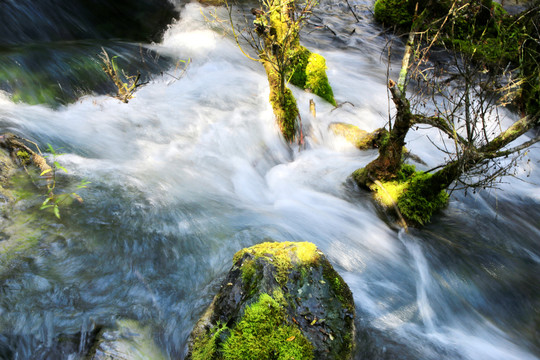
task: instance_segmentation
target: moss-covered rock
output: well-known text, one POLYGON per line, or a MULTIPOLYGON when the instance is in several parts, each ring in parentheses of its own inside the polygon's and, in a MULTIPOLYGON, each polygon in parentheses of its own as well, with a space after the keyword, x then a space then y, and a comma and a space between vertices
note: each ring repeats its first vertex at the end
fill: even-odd
POLYGON ((352 294, 347 285, 321 252, 312 243, 264 243, 240 251, 234 256, 233 265, 212 303, 194 328, 190 338, 188 359, 319 359, 351 359, 354 340, 354 305, 352 294))

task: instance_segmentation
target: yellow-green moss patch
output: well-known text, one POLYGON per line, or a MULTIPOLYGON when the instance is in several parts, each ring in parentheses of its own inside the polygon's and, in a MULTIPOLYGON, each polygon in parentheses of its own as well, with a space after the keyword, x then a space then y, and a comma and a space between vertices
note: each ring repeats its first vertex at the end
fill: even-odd
POLYGON ((312 53, 309 58, 306 68, 306 88, 309 88, 315 94, 319 96, 335 106, 337 105, 333 95, 333 91, 329 83, 326 73, 327 66, 326 65, 326 60, 320 54, 312 53))
POLYGON ((298 261, 302 264, 308 265, 316 263, 320 256, 315 245, 308 242, 265 242, 246 249, 241 250, 234 255, 233 263, 238 263, 246 253, 253 255, 253 260, 245 261, 242 267, 242 276, 244 280, 251 280, 255 272, 256 260, 262 258, 273 263, 276 269, 277 276, 276 280, 282 284, 287 281, 287 276, 293 264, 293 261, 298 261))
MULTIPOLYGON (((449 196, 444 190, 434 192, 426 187, 431 186, 430 179, 433 174, 420 171, 416 171, 414 166, 405 164, 402 167, 395 180, 390 181, 372 182, 369 187, 374 193, 374 199, 380 204, 386 208, 391 208, 396 205, 403 216, 406 220, 415 224, 423 225, 429 221, 435 212, 446 206, 449 196)), ((356 176, 361 176, 363 168, 353 173, 353 178, 356 176)))

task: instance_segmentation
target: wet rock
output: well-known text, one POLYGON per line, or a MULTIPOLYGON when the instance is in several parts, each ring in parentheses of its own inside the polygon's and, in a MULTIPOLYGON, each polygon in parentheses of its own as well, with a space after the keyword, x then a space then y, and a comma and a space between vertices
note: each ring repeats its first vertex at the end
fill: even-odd
POLYGON ((312 243, 279 243, 263 243, 240 251, 234 256, 233 265, 211 305, 195 326, 190 337, 188 359, 315 359, 351 359, 354 341, 354 304, 351 291, 323 254, 312 243))
POLYGON ((0 12, 2 20, 0 24, 0 32, 3 36, 0 40, 0 45, 6 45, 60 41, 119 38, 125 40, 150 42, 159 40, 162 33, 174 18, 178 18, 179 14, 172 3, 166 0, 141 0, 137 1, 121 0, 112 1, 102 0, 76 0, 72 1, 52 0, 35 1, 31 0, 21 0, 16 2, 8 1, 0 1, 0 12))
POLYGON ((8 183, 10 178, 12 177, 15 170, 15 166, 9 155, 7 151, 3 149, 0 149, 0 206, 4 207, 3 206, 13 201, 13 196, 7 188, 8 183))
POLYGON ((329 130, 333 132, 335 135, 344 137, 349 142, 359 149, 364 150, 378 148, 384 140, 385 136, 388 132, 384 129, 378 129, 373 132, 369 133, 366 131, 361 129, 354 125, 345 123, 336 122, 329 125, 329 130))
POLYGON ((104 329, 98 335, 94 346, 86 358, 86 360, 146 360, 150 359, 155 360, 165 360, 166 358, 154 341, 149 327, 144 327, 134 320, 122 320, 117 322, 117 329, 104 329))

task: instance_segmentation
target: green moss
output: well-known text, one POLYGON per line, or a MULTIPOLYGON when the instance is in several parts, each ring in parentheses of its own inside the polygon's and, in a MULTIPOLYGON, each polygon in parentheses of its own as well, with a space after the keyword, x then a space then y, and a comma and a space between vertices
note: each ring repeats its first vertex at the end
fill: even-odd
POLYGON ((354 313, 354 302, 353 298, 352 293, 349 288, 339 274, 334 270, 329 262, 326 261, 322 263, 323 269, 323 276, 327 281, 335 297, 340 301, 343 306, 347 308, 350 313, 354 313))
POLYGON ((306 83, 307 79, 306 74, 306 69, 311 53, 308 49, 302 46, 300 46, 297 48, 289 51, 289 58, 291 59, 290 72, 291 73, 289 81, 292 84, 303 89, 307 88, 306 87, 306 83))
POLYGON ((449 196, 446 191, 442 190, 432 197, 426 197, 425 194, 430 194, 431 190, 426 188, 429 182, 427 181, 433 174, 421 172, 417 172, 408 180, 409 185, 404 193, 398 198, 398 206, 402 214, 408 219, 422 225, 428 222, 436 211, 446 206, 449 196))
POLYGON ((429 221, 434 213, 442 208, 447 204, 449 196, 444 190, 435 192, 430 188, 432 185, 429 180, 433 174, 417 171, 413 165, 404 164, 398 173, 395 180, 391 181, 381 182, 383 189, 377 184, 373 184, 369 187, 374 193, 374 197, 379 203, 388 208, 392 207, 396 204, 404 218, 410 222, 417 224, 423 225, 429 221))
POLYGON ((311 52, 303 46, 299 46, 289 51, 289 57, 291 60, 288 73, 290 83, 303 89, 309 89, 315 94, 319 96, 335 106, 337 105, 334 98, 332 89, 329 83, 326 73, 327 68, 325 59, 320 55, 311 52))
POLYGON ((299 261, 303 264, 307 265, 316 263, 320 256, 314 244, 307 242, 265 242, 246 249, 241 250, 234 255, 233 263, 239 263, 246 253, 253 255, 253 260, 244 261, 242 268, 242 277, 244 281, 251 281, 255 273, 256 260, 261 259, 271 262, 276 267, 276 279, 280 284, 285 285, 290 270, 294 261, 299 261))
POLYGON ((251 283, 256 272, 255 264, 255 260, 245 260, 242 266, 242 278, 244 283, 251 283))
POLYGON ((298 107, 297 106, 296 101, 290 89, 286 88, 282 97, 280 96, 279 91, 275 91, 271 94, 270 101, 280 129, 284 137, 288 142, 292 142, 296 134, 297 130, 298 107))
POLYGON ((313 93, 319 96, 335 106, 337 106, 334 98, 333 91, 329 83, 326 73, 326 63, 325 59, 320 54, 312 53, 309 57, 307 66, 306 67, 306 88, 311 89, 313 93))
POLYGON ((376 20, 388 26, 395 26, 402 27, 411 26, 413 17, 408 10, 408 0, 376 0, 374 7, 374 15, 376 20))
POLYGON ((232 331, 230 337, 223 343, 223 358, 227 360, 276 359, 280 360, 301 359, 313 359, 313 347, 298 328, 289 324, 284 308, 268 294, 262 294, 257 302, 246 308, 244 315, 241 320, 232 331))
POLYGON ((192 360, 208 360, 214 358, 218 352, 219 348, 220 337, 223 332, 228 331, 227 326, 219 323, 214 327, 206 334, 202 336, 195 339, 193 345, 193 349, 191 357, 192 360))
POLYGON ((25 165, 29 164, 30 160, 30 156, 28 152, 20 150, 18 151, 17 151, 16 155, 20 160, 23 165, 25 165))

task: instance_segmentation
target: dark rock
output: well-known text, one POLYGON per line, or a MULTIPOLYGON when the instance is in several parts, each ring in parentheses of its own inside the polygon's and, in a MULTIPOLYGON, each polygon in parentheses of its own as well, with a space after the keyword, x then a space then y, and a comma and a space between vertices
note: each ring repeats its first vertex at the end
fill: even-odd
POLYGON ((276 358, 315 359, 351 359, 354 341, 354 304, 351 291, 323 254, 312 243, 285 243, 264 243, 240 251, 234 256, 233 265, 212 303, 194 328, 190 338, 188 359, 272 359, 276 358))

